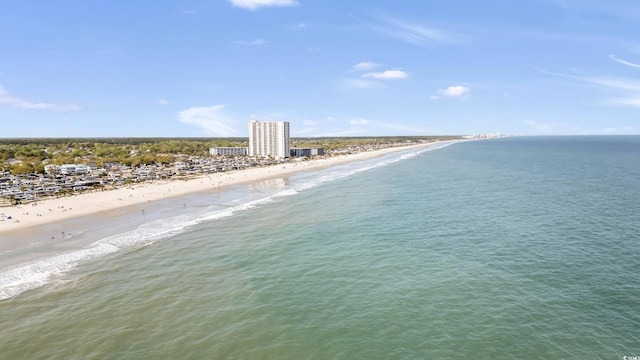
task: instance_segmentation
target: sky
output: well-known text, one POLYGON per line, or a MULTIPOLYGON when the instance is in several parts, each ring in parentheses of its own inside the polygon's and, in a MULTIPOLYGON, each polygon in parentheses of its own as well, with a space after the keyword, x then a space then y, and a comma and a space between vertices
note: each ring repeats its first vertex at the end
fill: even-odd
POLYGON ((636 0, 461 0, 439 1, 397 0, 245 0, 128 1, 94 0, 18 1, 0 0, 0 138, 15 137, 247 137, 249 120, 290 122, 291 137, 503 134, 507 135, 640 134, 640 2, 636 0))

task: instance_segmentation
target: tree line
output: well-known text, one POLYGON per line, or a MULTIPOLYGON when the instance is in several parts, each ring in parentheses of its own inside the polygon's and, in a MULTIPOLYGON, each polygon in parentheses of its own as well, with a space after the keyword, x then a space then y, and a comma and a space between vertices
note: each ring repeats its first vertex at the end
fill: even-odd
MULTIPOLYGON (((93 163, 100 167, 107 163, 120 163, 134 167, 145 164, 171 164, 177 156, 208 156, 210 147, 248 147, 248 138, 73 138, 33 138, 22 139, 0 139, 0 171, 20 174, 43 173, 45 165, 50 164, 57 165, 79 163, 93 163)), ((291 138, 290 147, 321 147, 328 150, 354 146, 374 145, 412 141, 432 141, 437 139, 444 140, 459 138, 459 136, 400 136, 396 137, 332 137, 310 138, 291 138)))

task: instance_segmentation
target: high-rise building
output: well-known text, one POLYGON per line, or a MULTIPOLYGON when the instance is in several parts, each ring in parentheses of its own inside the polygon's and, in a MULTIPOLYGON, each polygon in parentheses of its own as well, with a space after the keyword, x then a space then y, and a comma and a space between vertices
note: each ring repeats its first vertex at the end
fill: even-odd
POLYGON ((289 122, 261 122, 253 120, 249 124, 249 156, 270 156, 278 158, 285 158, 290 156, 290 143, 289 122))

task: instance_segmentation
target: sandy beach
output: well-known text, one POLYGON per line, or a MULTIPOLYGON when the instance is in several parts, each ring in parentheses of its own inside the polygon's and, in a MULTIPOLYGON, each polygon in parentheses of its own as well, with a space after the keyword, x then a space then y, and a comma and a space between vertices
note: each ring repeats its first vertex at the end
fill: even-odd
POLYGON ((109 215, 120 210, 131 206, 144 204, 164 199, 202 192, 215 192, 232 185, 254 182, 274 177, 286 176, 301 171, 308 171, 354 161, 375 158, 391 152, 401 151, 419 147, 427 147, 435 143, 413 145, 396 147, 339 156, 329 158, 295 162, 271 166, 204 175, 182 180, 174 180, 142 183, 113 190, 91 192, 59 198, 48 199, 29 204, 0 208, 0 213, 4 214, 0 223, 0 234, 12 233, 75 218, 93 215, 109 215))

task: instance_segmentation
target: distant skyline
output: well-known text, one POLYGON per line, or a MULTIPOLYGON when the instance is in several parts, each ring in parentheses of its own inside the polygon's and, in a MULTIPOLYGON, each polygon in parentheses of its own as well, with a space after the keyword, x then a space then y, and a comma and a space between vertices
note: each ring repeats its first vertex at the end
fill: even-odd
POLYGON ((0 3, 0 137, 248 137, 248 121, 289 121, 292 137, 329 136, 457 135, 500 132, 509 135, 640 134, 640 1, 563 0, 430 1, 336 0, 219 0, 134 2, 61 0, 53 2, 16 1, 0 3))

